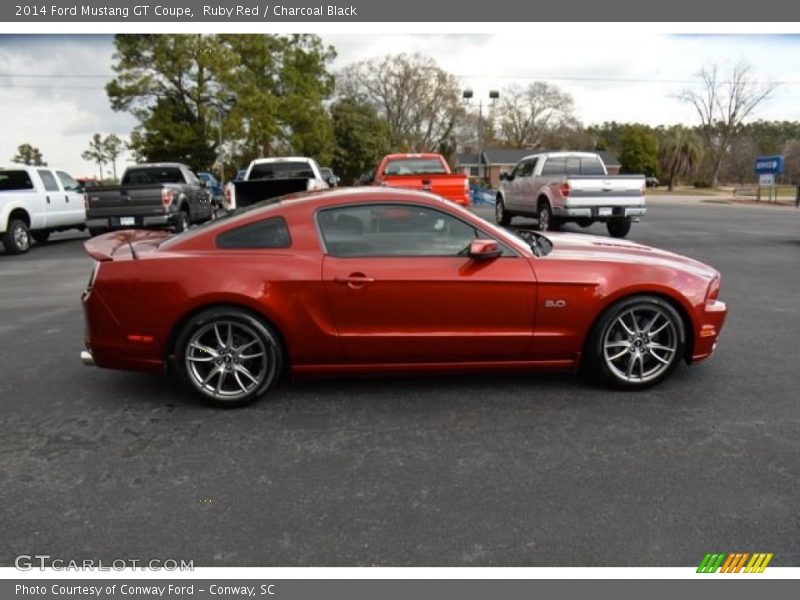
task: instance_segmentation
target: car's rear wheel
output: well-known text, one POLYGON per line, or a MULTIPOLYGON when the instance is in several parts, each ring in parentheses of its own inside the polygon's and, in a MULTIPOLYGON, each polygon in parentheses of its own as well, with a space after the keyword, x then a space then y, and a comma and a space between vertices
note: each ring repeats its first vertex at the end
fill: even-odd
POLYGON ((558 230, 559 224, 553 216, 549 203, 546 201, 541 201, 538 207, 537 217, 538 219, 538 229, 541 231, 549 231, 558 230))
POLYGON ((498 195, 497 199, 496 197, 495 212, 496 224, 503 226, 507 226, 511 223, 512 215, 506 211, 504 203, 502 197, 498 195))
POLYGON ((616 219, 608 221, 606 225, 608 232, 612 237, 621 238, 625 237, 629 232, 633 221, 629 218, 624 218, 622 219, 616 219))
POLYGON ((190 219, 188 211, 182 209, 176 214, 175 221, 174 230, 177 234, 187 230, 190 226, 190 219))
POLYGON ((30 232, 26 222, 18 218, 12 218, 9 222, 6 232, 2 236, 2 242, 7 253, 12 254, 21 254, 26 252, 30 249, 31 241, 30 232))
POLYGON ((191 318, 183 328, 176 343, 175 364, 183 380, 207 401, 218 406, 232 407, 245 405, 252 402, 274 384, 281 369, 283 354, 277 335, 269 325, 245 311, 237 308, 217 308, 204 311, 191 318))
POLYGON ((600 318, 592 330, 587 349, 588 368, 602 381, 614 387, 625 389, 641 389, 655 385, 669 376, 683 357, 685 345, 685 332, 683 320, 675 308, 667 301, 659 297, 642 295, 623 300, 610 307, 600 318))

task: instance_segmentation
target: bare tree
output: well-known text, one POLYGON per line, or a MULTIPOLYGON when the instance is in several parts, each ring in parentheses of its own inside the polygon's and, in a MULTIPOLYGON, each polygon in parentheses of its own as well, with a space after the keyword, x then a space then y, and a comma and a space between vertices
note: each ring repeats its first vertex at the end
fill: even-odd
POLYGON ((559 87, 543 82, 535 82, 524 88, 515 84, 503 90, 497 111, 500 129, 502 135, 507 144, 517 148, 529 146, 536 147, 546 132, 566 121, 572 121, 573 99, 569 94, 560 91, 559 87))
POLYGON ((760 82, 753 73, 752 68, 748 63, 740 62, 725 72, 716 64, 706 66, 697 74, 698 82, 696 86, 683 90, 678 96, 680 100, 694 107, 701 121, 701 130, 706 153, 711 169, 711 182, 714 187, 718 185, 723 158, 730 148, 733 138, 744 122, 775 90, 776 84, 760 82))
POLYGON ((386 120, 390 147, 420 151, 433 151, 450 142, 456 125, 465 112, 461 99, 459 82, 455 77, 440 68, 433 59, 420 55, 399 54, 360 62, 347 66, 337 78, 339 96, 343 98, 350 97, 365 101, 375 109, 379 116, 386 120))

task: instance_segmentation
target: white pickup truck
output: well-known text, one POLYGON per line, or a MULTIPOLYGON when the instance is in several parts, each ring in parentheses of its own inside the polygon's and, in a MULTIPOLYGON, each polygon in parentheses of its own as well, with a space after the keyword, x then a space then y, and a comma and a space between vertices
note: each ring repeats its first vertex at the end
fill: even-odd
POLYGON ((551 230, 566 222, 575 222, 584 228, 595 222, 604 222, 610 235, 614 237, 625 237, 629 231, 632 223, 646 213, 645 200, 645 179, 643 175, 608 175, 605 165, 597 154, 588 152, 552 152, 533 154, 523 158, 509 175, 501 177, 501 187, 496 196, 496 219, 499 225, 508 225, 514 216, 526 216, 538 218, 540 231, 551 230))
POLYGON ((21 166, 18 168, 0 169, 0 238, 8 254, 20 254, 28 251, 31 244, 31 237, 39 243, 45 243, 52 232, 73 229, 83 230, 86 226, 86 218, 84 194, 80 184, 65 172, 44 167, 21 166))
POLYGON ((241 180, 236 180, 227 184, 225 191, 224 206, 228 211, 247 206, 260 201, 302 191, 326 189, 330 186, 322 174, 320 168, 315 160, 307 157, 273 157, 255 159, 250 164, 241 180))

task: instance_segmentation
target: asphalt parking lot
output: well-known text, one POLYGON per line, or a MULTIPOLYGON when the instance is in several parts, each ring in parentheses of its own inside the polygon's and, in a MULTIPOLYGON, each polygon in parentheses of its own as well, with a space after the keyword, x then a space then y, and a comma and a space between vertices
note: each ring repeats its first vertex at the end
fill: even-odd
POLYGON ((91 270, 79 234, 64 234, 20 257, 0 255, 0 398, 0 506, 0 565, 9 566, 18 554, 44 554, 64 558, 183 558, 207 566, 692 566, 710 551, 774 552, 774 566, 800 566, 800 255, 800 210, 778 207, 747 207, 658 198, 650 200, 650 214, 631 230, 631 239, 683 253, 712 264, 723 273, 722 298, 731 308, 717 355, 705 364, 681 369, 663 385, 643 393, 614 393, 567 375, 463 376, 299 381, 281 386, 271 397, 245 409, 224 411, 206 407, 162 377, 84 368, 79 362, 83 328, 79 297, 91 270))

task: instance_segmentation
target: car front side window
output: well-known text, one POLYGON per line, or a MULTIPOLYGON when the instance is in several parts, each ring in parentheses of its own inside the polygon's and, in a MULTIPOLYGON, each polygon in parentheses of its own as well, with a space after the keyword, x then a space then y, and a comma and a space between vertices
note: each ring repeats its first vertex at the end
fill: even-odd
POLYGON ((481 232, 470 224, 441 211, 426 207, 403 204, 372 204, 332 208, 320 211, 317 216, 319 228, 327 254, 339 257, 457 256, 466 254, 472 241, 482 236, 481 232))

